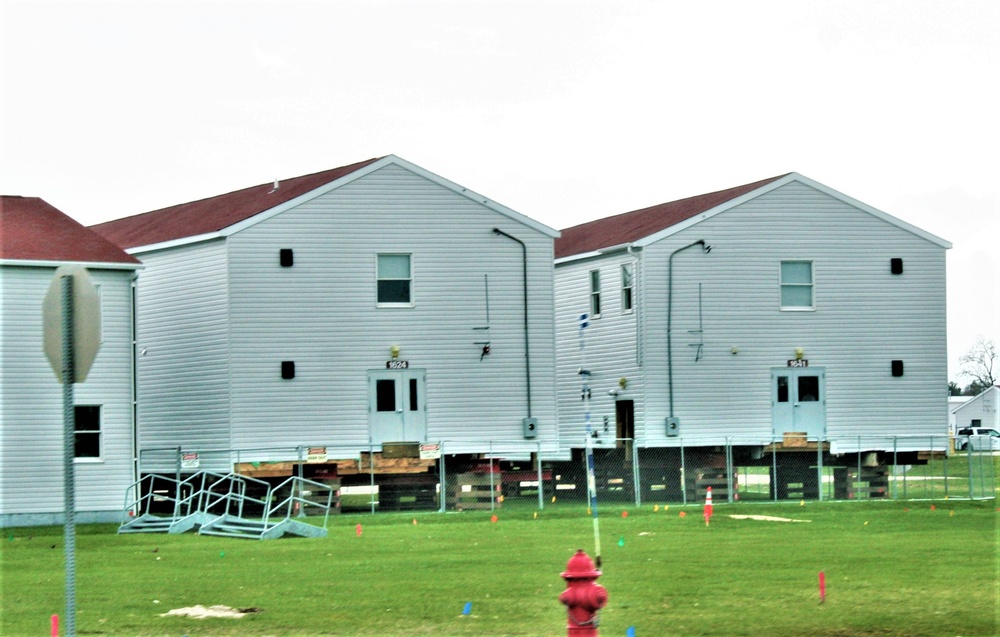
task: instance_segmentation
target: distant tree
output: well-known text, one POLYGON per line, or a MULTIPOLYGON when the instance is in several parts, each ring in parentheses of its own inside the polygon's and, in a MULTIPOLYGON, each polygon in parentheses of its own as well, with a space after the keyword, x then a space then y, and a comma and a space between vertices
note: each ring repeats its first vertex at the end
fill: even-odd
POLYGON ((962 390, 961 395, 964 396, 976 396, 986 390, 990 386, 985 386, 979 383, 979 381, 973 381, 962 390))
POLYGON ((962 396, 962 387, 955 382, 948 382, 948 396, 962 396))
POLYGON ((965 395, 977 395, 997 383, 998 366, 999 362, 997 356, 996 346, 993 341, 980 335, 974 345, 958 359, 963 366, 958 376, 971 378, 972 382, 967 386, 964 392, 965 395))

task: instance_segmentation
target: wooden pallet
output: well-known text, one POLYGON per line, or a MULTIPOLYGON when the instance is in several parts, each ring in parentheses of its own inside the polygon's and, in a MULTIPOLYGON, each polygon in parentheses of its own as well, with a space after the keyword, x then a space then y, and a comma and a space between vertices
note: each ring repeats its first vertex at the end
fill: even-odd
POLYGON ((857 467, 834 467, 834 495, 836 499, 874 499, 888 497, 888 466, 866 467, 862 466, 859 473, 857 467))
MULTIPOLYGON (((707 492, 707 488, 711 486, 714 499, 729 500, 729 482, 725 468, 707 467, 709 468, 696 468, 687 473, 686 482, 686 489, 689 494, 694 493, 698 499, 705 499, 707 492)), ((737 477, 734 473, 733 478, 733 493, 735 497, 737 490, 737 477)))
POLYGON ((470 510, 498 508, 502 505, 502 480, 500 474, 493 474, 492 483, 490 474, 474 473, 465 473, 457 475, 449 484, 447 491, 447 506, 456 510, 470 510))
MULTIPOLYGON (((333 490, 333 494, 330 500, 330 514, 339 514, 341 510, 340 494, 341 482, 339 477, 327 478, 313 477, 313 481, 324 485, 333 490)), ((303 494, 303 498, 308 501, 320 505, 326 505, 328 495, 326 491, 321 489, 309 490, 306 484, 306 489, 303 494)), ((306 512, 310 513, 308 505, 306 505, 306 512)))

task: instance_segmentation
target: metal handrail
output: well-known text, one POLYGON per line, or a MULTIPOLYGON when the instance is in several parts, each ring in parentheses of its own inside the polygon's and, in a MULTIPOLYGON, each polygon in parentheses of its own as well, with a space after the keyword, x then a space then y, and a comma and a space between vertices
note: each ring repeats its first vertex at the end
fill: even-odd
POLYGON ((321 507, 324 511, 323 528, 327 528, 330 509, 332 505, 333 489, 327 485, 308 479, 296 476, 292 476, 275 487, 275 492, 281 492, 287 485, 290 490, 290 495, 282 500, 273 504, 265 512, 264 521, 266 525, 271 516, 285 509, 285 513, 282 520, 289 520, 294 512, 294 505, 298 503, 300 507, 309 506, 321 507), (325 505, 306 500, 301 494, 305 485, 327 490, 327 501, 325 505))

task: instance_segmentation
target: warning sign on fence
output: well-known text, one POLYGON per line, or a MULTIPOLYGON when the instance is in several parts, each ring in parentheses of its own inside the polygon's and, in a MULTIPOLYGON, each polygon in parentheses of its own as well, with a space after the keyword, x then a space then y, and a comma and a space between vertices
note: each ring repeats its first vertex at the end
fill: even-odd
POLYGON ((200 467, 200 461, 198 453, 194 452, 190 452, 186 453, 183 453, 181 457, 181 469, 192 469, 200 467))

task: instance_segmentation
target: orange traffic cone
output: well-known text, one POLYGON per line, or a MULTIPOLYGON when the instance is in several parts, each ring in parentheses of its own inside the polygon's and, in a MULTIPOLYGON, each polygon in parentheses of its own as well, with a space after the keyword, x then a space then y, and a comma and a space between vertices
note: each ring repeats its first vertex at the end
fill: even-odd
POLYGON ((706 522, 706 526, 709 526, 710 520, 713 514, 712 493, 712 488, 707 486, 706 491, 706 497, 703 514, 706 522))

